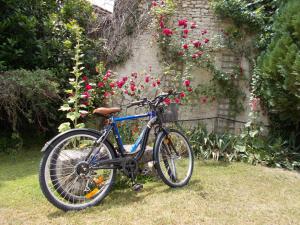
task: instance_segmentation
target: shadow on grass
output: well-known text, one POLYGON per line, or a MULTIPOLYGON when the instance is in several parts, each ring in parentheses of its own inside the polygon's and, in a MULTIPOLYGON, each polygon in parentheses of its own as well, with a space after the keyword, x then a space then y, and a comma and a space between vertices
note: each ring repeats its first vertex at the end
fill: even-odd
POLYGON ((38 150, 25 150, 17 153, 13 155, 9 155, 1 154, 0 157, 0 172, 1 170, 0 177, 0 187, 2 184, 2 182, 11 181, 37 174, 38 172, 39 163, 41 158, 41 154, 38 150))
POLYGON ((149 196, 158 194, 163 193, 170 193, 178 191, 192 191, 199 192, 199 195, 205 198, 207 194, 203 192, 203 187, 199 179, 195 179, 190 181, 188 185, 181 188, 172 188, 166 185, 161 181, 155 181, 151 182, 150 186, 148 185, 140 192, 132 191, 130 187, 125 185, 122 187, 118 186, 112 190, 106 198, 102 201, 100 205, 80 211, 74 212, 65 212, 60 210, 54 211, 56 212, 49 213, 47 217, 50 219, 62 217, 66 216, 67 214, 78 213, 86 213, 91 214, 99 212, 99 210, 104 211, 108 210, 117 206, 120 207, 132 204, 138 202, 142 201, 144 199, 149 196))
POLYGON ((206 161, 201 161, 200 166, 211 167, 226 167, 230 165, 230 162, 224 161, 220 161, 208 160, 204 160, 206 161))

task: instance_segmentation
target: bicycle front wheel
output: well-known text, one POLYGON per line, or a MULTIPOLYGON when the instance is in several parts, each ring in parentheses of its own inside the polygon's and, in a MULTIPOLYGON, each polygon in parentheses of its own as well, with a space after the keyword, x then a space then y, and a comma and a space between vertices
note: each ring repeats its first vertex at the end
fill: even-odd
POLYGON ((192 175, 194 163, 194 156, 192 150, 188 141, 186 137, 180 132, 173 129, 168 130, 170 131, 159 134, 155 145, 154 154, 155 165, 158 173, 163 182, 171 187, 181 187, 187 185, 192 175))

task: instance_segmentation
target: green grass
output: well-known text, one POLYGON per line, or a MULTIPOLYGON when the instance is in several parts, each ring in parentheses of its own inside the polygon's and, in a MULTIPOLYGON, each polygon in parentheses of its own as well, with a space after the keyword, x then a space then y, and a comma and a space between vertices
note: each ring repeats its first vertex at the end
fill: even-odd
POLYGON ((147 182, 142 192, 136 193, 129 188, 121 189, 114 189, 111 193, 99 206, 78 212, 71 212, 65 213, 57 209, 45 200, 39 188, 37 173, 41 153, 34 151, 19 153, 14 159, 9 156, 0 155, 0 224, 106 224, 241 224, 300 224, 300 177, 298 173, 238 163, 228 164, 213 162, 203 162, 197 161, 192 179, 189 185, 180 189, 171 189, 159 181, 147 182))

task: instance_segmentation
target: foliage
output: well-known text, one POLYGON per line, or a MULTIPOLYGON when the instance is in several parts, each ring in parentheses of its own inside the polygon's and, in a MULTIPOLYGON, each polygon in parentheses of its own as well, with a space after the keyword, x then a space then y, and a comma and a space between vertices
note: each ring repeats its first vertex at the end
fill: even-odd
POLYGON ((12 131, 17 132, 21 126, 25 123, 33 124, 43 130, 47 130, 49 125, 50 124, 57 120, 57 114, 54 113, 57 106, 57 102, 59 101, 58 90, 58 83, 53 73, 47 70, 37 70, 33 71, 23 70, 16 70, 5 72, 0 74, 0 86, 2 87, 0 91, 0 102, 1 120, 5 121, 6 125, 10 127, 12 131))
POLYGON ((283 127, 288 127, 293 130, 299 130, 300 118, 300 49, 299 45, 300 41, 300 14, 297 9, 300 5, 300 1, 289 1, 280 11, 279 15, 275 18, 273 27, 274 35, 272 42, 268 46, 265 52, 262 53, 258 60, 258 64, 257 73, 260 75, 259 80, 259 86, 257 92, 262 98, 264 105, 266 105, 274 122, 278 122, 283 127))
POLYGON ((221 160, 230 162, 235 161, 242 161, 254 164, 261 164, 273 167, 277 167, 291 169, 300 169, 300 154, 298 152, 300 148, 296 143, 296 141, 300 134, 291 136, 289 140, 286 141, 280 137, 273 136, 267 137, 263 135, 261 126, 258 130, 253 128, 254 124, 248 123, 243 132, 239 135, 235 135, 226 133, 222 134, 218 134, 213 132, 209 133, 203 125, 199 124, 191 130, 187 130, 186 132, 189 138, 192 148, 197 156, 206 159, 210 159, 213 155, 215 153, 219 154, 221 160))
MULTIPOLYGON (((86 33, 88 24, 90 21, 92 10, 91 6, 86 0, 64 1, 58 1, 50 0, 44 1, 38 0, 33 2, 28 0, 22 1, 11 1, 5 0, 1 2, 0 43, 0 70, 6 70, 20 68, 30 69, 41 68, 52 68, 58 73, 66 73, 66 69, 70 67, 70 42, 73 38, 68 26, 69 22, 74 19, 78 21, 79 25, 83 27, 86 33)), ((92 45, 90 40, 86 39, 92 45)))

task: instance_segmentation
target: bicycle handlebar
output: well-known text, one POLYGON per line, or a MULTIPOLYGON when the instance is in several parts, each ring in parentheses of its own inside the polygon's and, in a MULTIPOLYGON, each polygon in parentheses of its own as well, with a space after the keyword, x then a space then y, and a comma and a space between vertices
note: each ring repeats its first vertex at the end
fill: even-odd
POLYGON ((172 95, 174 96, 179 95, 179 93, 175 91, 171 90, 170 89, 167 93, 163 93, 157 96, 152 100, 147 100, 149 99, 145 98, 142 100, 135 101, 130 103, 127 107, 128 108, 135 106, 144 106, 145 104, 154 105, 152 106, 157 106, 167 98, 172 95))

